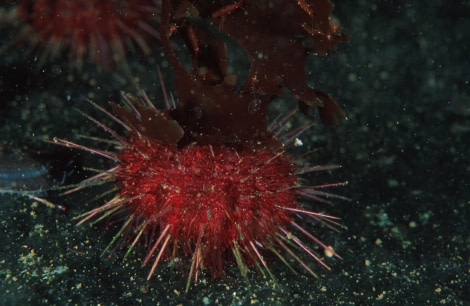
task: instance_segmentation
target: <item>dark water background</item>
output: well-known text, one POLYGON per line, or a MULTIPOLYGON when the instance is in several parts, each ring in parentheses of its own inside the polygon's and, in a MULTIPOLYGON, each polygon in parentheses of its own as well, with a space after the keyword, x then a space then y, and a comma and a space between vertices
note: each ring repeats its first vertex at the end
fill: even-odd
MULTIPOLYGON (((7 194, 0 195, 0 305, 51 304, 160 304, 195 303, 248 304, 253 303, 276 304, 455 304, 470 304, 470 162, 470 30, 470 1, 337 1, 335 12, 351 41, 326 58, 312 57, 306 65, 313 86, 330 93, 346 111, 348 118, 335 128, 313 127, 301 137, 308 149, 322 148, 313 155, 321 163, 337 163, 343 166, 324 178, 330 181, 349 181, 348 185, 334 191, 352 198, 351 202, 338 201, 327 211, 341 218, 348 229, 337 233, 313 226, 310 230, 333 246, 343 260, 330 260, 331 271, 316 269, 321 278, 315 279, 303 274, 296 277, 280 263, 272 264, 279 286, 252 273, 248 283, 241 280, 236 267, 228 268, 227 279, 211 282, 209 276, 193 286, 187 294, 182 293, 187 278, 182 278, 179 269, 162 267, 150 281, 145 280, 149 267, 140 267, 145 252, 141 249, 122 262, 123 253, 118 251, 112 259, 99 256, 117 229, 105 230, 105 223, 75 228, 73 217, 97 205, 89 201, 99 191, 91 190, 66 197, 50 196, 55 201, 68 207, 66 211, 55 210, 24 197, 7 194)), ((102 169, 110 166, 85 153, 73 153, 44 142, 54 136, 80 142, 79 135, 106 136, 101 130, 78 113, 75 107, 106 122, 110 122, 85 101, 89 98, 104 106, 109 101, 119 101, 119 91, 136 92, 122 71, 99 73, 90 65, 81 72, 69 71, 67 57, 38 68, 34 59, 40 52, 27 55, 13 48, 0 57, 0 138, 2 147, 14 147, 26 154, 43 156, 43 163, 48 166, 48 156, 66 155, 60 165, 72 160, 79 170, 84 165, 102 169)), ((156 67, 163 59, 158 53, 152 58, 129 58, 132 72, 152 99, 162 99, 156 67)), ((6 43, 15 33, 3 28, 1 42, 6 43)), ((166 76, 171 69, 163 69, 166 76)))

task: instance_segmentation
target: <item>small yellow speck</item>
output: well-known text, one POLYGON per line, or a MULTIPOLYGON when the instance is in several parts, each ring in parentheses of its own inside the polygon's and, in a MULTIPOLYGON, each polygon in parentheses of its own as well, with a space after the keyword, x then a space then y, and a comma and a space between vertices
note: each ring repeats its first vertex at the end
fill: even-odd
POLYGON ((324 255, 328 257, 332 257, 335 253, 333 247, 329 246, 328 247, 324 249, 324 255))
POLYGON ((383 299, 385 295, 385 291, 382 291, 377 297, 376 299, 378 300, 382 300, 383 299))

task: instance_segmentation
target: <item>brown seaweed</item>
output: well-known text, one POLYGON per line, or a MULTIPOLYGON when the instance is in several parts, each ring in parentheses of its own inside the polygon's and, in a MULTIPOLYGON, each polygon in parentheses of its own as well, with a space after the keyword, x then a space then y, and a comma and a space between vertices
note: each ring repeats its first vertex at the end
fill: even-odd
POLYGON ((334 5, 328 0, 306 0, 240 1, 229 3, 225 1, 214 1, 162 0, 160 36, 169 61, 176 73, 174 88, 179 100, 175 107, 164 113, 144 105, 137 110, 113 106, 118 115, 141 132, 172 145, 185 146, 190 144, 243 143, 275 149, 282 145, 267 129, 267 110, 270 103, 288 89, 298 101, 299 110, 307 115, 311 106, 317 106, 322 123, 329 125, 338 123, 338 116, 344 116, 344 112, 329 95, 320 90, 311 88, 306 84, 305 61, 309 55, 325 55, 336 48, 337 43, 347 41, 348 37, 340 32, 331 14, 334 5), (249 69, 247 78, 242 83, 241 88, 237 88, 238 75, 230 74, 227 66, 229 59, 225 37, 228 37, 241 47, 249 57, 249 69), (192 69, 186 70, 174 48, 183 48, 171 40, 176 34, 181 36, 190 55, 192 69), (141 121, 135 122, 136 110, 141 121))
POLYGON ((305 74, 305 60, 309 54, 318 54, 323 55, 335 48, 338 42, 347 41, 348 37, 338 31, 338 26, 332 22, 331 15, 333 4, 328 0, 300 1, 277 0, 273 1, 239 1, 231 4, 221 1, 174 1, 164 0, 162 4, 161 29, 161 38, 169 59, 176 72, 175 89, 178 96, 178 103, 175 109, 170 112, 171 117, 177 121, 186 133, 182 144, 194 141, 200 144, 210 143, 249 142, 266 146, 276 146, 280 145, 267 131, 267 123, 266 114, 268 105, 288 88, 299 102, 300 111, 307 114, 309 106, 317 106, 323 123, 334 124, 338 122, 337 116, 343 116, 344 112, 325 92, 308 87, 305 74), (250 60, 249 74, 240 90, 235 90, 237 76, 227 74, 227 49, 224 42, 220 37, 219 32, 226 33, 244 49, 250 60), (192 66, 191 71, 186 71, 173 49, 173 45, 170 39, 175 30, 181 33, 191 54, 192 66))

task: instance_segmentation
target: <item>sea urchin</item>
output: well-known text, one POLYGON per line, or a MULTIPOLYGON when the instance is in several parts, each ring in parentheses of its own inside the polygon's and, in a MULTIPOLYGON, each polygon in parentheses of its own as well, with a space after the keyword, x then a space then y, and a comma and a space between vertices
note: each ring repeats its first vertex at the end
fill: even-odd
MULTIPOLYGON (((92 117, 84 115, 103 128, 117 140, 119 149, 117 153, 87 147, 61 139, 54 139, 55 143, 101 155, 116 162, 116 166, 82 182, 76 189, 104 182, 115 182, 119 190, 115 197, 103 205, 84 214, 79 225, 99 215, 109 216, 119 212, 126 212, 125 223, 104 252, 120 237, 131 243, 128 253, 144 235, 152 240, 144 265, 155 257, 148 279, 152 276, 157 265, 163 259, 191 257, 191 264, 186 290, 201 268, 208 268, 214 277, 222 276, 226 262, 236 262, 243 276, 247 273, 249 266, 256 265, 259 271, 274 278, 264 257, 270 252, 278 256, 290 269, 294 270, 282 253, 288 253, 310 273, 317 276, 296 253, 300 248, 324 267, 329 268, 313 250, 293 232, 297 232, 313 241, 331 255, 338 256, 333 250, 294 221, 296 215, 307 215, 318 221, 336 224, 334 217, 304 209, 299 198, 304 197, 319 201, 327 201, 321 197, 335 196, 319 190, 336 184, 313 186, 300 186, 298 176, 305 173, 333 168, 335 166, 323 166, 300 168, 294 164, 281 146, 274 149, 250 143, 214 144, 202 145, 194 143, 179 147, 178 142, 184 135, 183 129, 165 112, 157 110, 146 96, 141 100, 131 96, 124 96, 125 106, 113 104, 114 115, 92 102, 91 103, 127 130, 127 136, 122 136, 92 117)), ((303 129, 299 129, 282 140, 292 142, 303 129)), ((280 131, 268 131, 274 135, 280 131)))
POLYGON ((67 50, 71 62, 76 64, 79 69, 88 57, 93 63, 107 69, 117 64, 121 65, 126 62, 126 50, 131 49, 140 49, 145 56, 151 54, 151 46, 150 42, 159 38, 159 33, 153 26, 155 16, 159 11, 159 1, 149 0, 128 1, 66 0, 21 0, 14 7, 7 19, 11 23, 19 23, 21 28, 19 35, 13 40, 12 44, 28 41, 31 49, 40 44, 45 46, 41 60, 41 65, 49 57, 53 58, 61 55, 62 51, 67 50))

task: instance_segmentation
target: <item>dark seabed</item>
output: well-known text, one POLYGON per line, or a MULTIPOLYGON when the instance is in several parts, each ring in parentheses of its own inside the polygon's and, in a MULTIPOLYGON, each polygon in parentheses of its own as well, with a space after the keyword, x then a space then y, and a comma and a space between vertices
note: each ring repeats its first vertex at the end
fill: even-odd
MULTIPOLYGON (((470 303, 470 60, 470 1, 380 1, 336 1, 335 15, 340 20, 343 30, 350 35, 350 43, 341 45, 330 57, 311 57, 306 66, 312 86, 330 93, 347 113, 347 119, 334 128, 317 125, 302 135, 305 151, 316 149, 310 162, 341 164, 342 168, 325 175, 311 177, 312 183, 348 181, 348 186, 334 188, 333 192, 352 198, 350 202, 338 200, 324 211, 339 217, 347 228, 337 233, 320 226, 308 226, 309 230, 335 248, 343 259, 326 259, 331 271, 313 265, 320 278, 315 279, 303 272, 296 276, 277 260, 271 264, 278 285, 252 272, 246 283, 235 266, 227 268, 227 279, 211 281, 210 275, 205 275, 184 295, 186 277, 181 277, 180 268, 163 264, 150 281, 146 280, 149 267, 140 267, 146 250, 139 248, 123 261, 124 252, 116 250, 112 258, 99 256, 118 229, 118 225, 107 227, 105 222, 76 227, 74 217, 98 205, 90 200, 105 191, 97 187, 62 197, 55 191, 37 194, 67 208, 63 211, 14 194, 3 193, 0 198, 0 305, 57 304, 131 305, 142 304, 263 304, 292 305, 310 304, 329 305, 340 304, 465 305, 470 303)), ((121 69, 105 74, 88 65, 80 72, 69 70, 67 56, 38 68, 35 58, 41 55, 40 47, 28 55, 14 46, 0 56, 0 138, 2 151, 15 150, 25 155, 25 169, 52 169, 47 176, 39 170, 36 182, 58 186, 65 176, 65 184, 74 182, 93 172, 90 168, 104 169, 111 164, 84 152, 72 151, 44 142, 56 137, 87 144, 93 144, 79 135, 106 137, 106 133, 79 113, 78 109, 114 127, 109 119, 86 102, 87 97, 108 108, 107 101, 120 101, 120 91, 136 93, 135 87, 121 69)), ((129 57, 131 71, 152 100, 163 100, 156 68, 164 59, 158 50, 154 58, 129 57)), ((0 41, 3 45, 14 37, 14 29, 2 28, 0 41)), ((171 88, 171 69, 162 67, 167 87, 171 88)))

